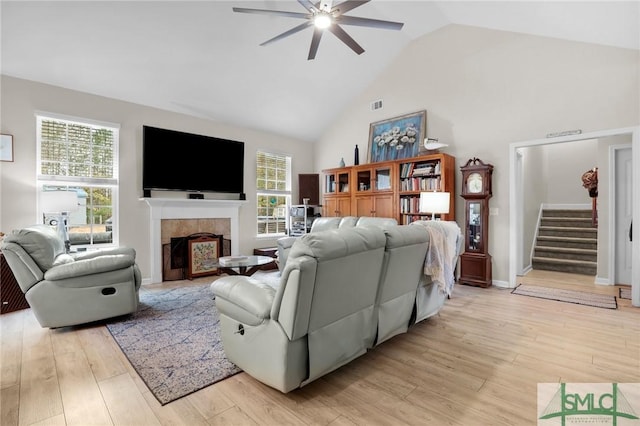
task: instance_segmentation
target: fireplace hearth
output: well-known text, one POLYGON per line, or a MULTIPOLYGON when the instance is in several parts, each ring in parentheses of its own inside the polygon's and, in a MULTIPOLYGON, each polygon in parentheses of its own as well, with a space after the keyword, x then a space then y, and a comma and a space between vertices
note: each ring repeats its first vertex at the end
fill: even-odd
POLYGON ((188 249, 190 240, 195 240, 203 237, 216 238, 222 237, 222 256, 231 256, 231 241, 225 238, 221 235, 205 232, 198 232, 187 236, 175 237, 170 237, 170 243, 163 244, 163 281, 183 280, 189 277, 188 271, 189 265, 189 256, 188 249))

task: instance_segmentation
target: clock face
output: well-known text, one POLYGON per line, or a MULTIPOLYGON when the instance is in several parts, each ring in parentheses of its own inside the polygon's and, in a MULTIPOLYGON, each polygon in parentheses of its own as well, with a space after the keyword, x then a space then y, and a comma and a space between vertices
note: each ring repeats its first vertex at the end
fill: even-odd
POLYGON ((483 182, 482 175, 478 173, 471 173, 468 178, 467 181, 467 188, 470 193, 478 193, 482 192, 483 188, 483 182))

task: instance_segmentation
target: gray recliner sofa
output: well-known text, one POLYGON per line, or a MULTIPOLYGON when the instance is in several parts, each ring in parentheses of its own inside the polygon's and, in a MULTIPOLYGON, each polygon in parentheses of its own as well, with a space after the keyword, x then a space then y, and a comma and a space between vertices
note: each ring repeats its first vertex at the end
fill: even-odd
POLYGON ((256 379, 284 393, 305 385, 362 355, 372 346, 375 338, 376 320, 374 311, 380 274, 384 257, 385 235, 382 229, 374 227, 353 227, 306 234, 294 242, 277 290, 251 277, 229 276, 217 279, 211 286, 219 313, 223 346, 228 359, 256 379))
MULTIPOLYGON (((310 233, 334 229, 353 227, 372 226, 376 226, 384 228, 397 225, 397 220, 393 218, 377 217, 365 217, 348 216, 344 217, 322 217, 316 218, 313 222, 309 232, 310 233)), ((279 269, 283 270, 287 260, 289 251, 295 241, 299 237, 282 237, 277 240, 277 256, 279 269)))
MULTIPOLYGON (((412 324, 420 286, 432 284, 431 279, 424 279, 426 253, 429 249, 430 233, 426 227, 406 225, 384 226, 347 226, 309 233, 295 240, 289 251, 288 259, 276 287, 258 277, 230 276, 217 279, 211 286, 219 313, 223 346, 228 359, 259 381, 284 392, 303 386, 351 361, 396 335, 406 332, 412 324)), ((441 308, 446 298, 446 293, 437 299, 441 308)))
POLYGON ((36 318, 42 327, 54 328, 82 324, 135 312, 138 306, 138 293, 141 283, 141 274, 135 261, 136 253, 134 249, 125 247, 103 249, 69 254, 65 253, 64 241, 60 238, 55 230, 46 225, 33 225, 12 232, 4 237, 0 248, 36 318))

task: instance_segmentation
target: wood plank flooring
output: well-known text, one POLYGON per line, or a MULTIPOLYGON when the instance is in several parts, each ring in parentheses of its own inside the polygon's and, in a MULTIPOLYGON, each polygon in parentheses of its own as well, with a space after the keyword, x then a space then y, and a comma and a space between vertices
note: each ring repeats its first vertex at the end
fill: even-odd
MULTIPOLYGON (((411 328, 408 333, 393 338, 358 359, 302 388, 285 395, 241 373, 162 407, 146 387, 103 325, 95 325, 50 330, 41 328, 29 309, 2 315, 0 319, 1 344, 0 389, 0 424, 4 426, 23 425, 287 425, 533 425, 537 423, 537 384, 545 382, 640 382, 640 308, 631 307, 630 301, 618 299, 619 309, 612 310, 512 295, 511 290, 492 287, 487 289, 456 285, 453 295, 438 315, 411 328)), ((524 283, 618 295, 618 287, 591 285, 592 277, 545 271, 533 271, 520 280, 524 283)), ((201 278, 192 282, 171 282, 143 287, 143 291, 152 291, 177 285, 199 284, 213 279, 201 278)))

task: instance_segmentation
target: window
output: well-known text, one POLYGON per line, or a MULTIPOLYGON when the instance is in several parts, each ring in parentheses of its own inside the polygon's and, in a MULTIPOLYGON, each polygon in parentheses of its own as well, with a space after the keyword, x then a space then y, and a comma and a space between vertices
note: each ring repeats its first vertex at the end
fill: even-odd
MULTIPOLYGON (((117 221, 118 159, 119 126, 53 116, 37 115, 37 178, 41 192, 60 190, 75 192, 77 199, 76 211, 70 211, 67 223, 69 231, 69 238, 72 246, 90 246, 117 243, 117 221)), ((39 203, 39 211, 42 215, 44 223, 50 223, 53 215, 61 212, 46 212, 46 207, 39 203)))
POLYGON ((285 235, 287 227, 287 208, 290 204, 291 190, 291 157, 283 155, 258 151, 257 156, 256 172, 257 178, 257 236, 270 236, 285 235))

